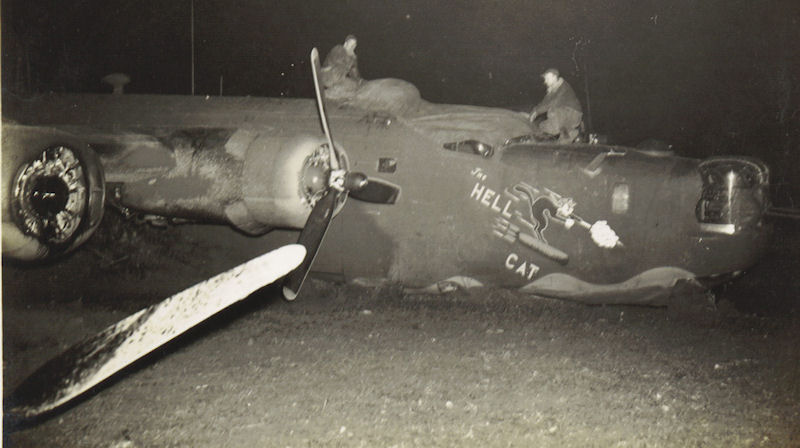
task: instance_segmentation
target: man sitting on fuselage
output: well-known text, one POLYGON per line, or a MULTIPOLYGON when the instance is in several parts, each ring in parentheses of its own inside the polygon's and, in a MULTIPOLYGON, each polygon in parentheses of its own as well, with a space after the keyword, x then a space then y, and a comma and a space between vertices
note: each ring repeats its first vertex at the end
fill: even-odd
POLYGON ((547 118, 538 124, 539 131, 549 137, 558 137, 558 143, 570 143, 575 141, 579 135, 582 118, 582 107, 573 89, 560 75, 558 70, 552 68, 545 71, 542 75, 547 92, 542 101, 532 109, 529 118, 532 125, 536 128, 536 118, 546 113, 547 118))
POLYGON ((358 68, 357 58, 355 51, 357 44, 356 36, 348 35, 343 43, 333 47, 325 59, 324 63, 321 70, 321 80, 326 92, 326 96, 332 99, 344 99, 352 97, 356 92, 363 80, 360 75, 358 68))

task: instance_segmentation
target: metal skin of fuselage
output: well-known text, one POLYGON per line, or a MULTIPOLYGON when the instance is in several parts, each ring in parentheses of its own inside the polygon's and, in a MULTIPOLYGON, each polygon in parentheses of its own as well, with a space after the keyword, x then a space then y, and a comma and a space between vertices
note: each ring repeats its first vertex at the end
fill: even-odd
MULTIPOLYGON (((373 204, 349 199, 332 223, 311 271, 362 284, 400 283, 411 290, 438 292, 478 286, 504 287, 544 296, 593 303, 666 304, 671 290, 678 284, 706 285, 700 282, 742 272, 763 254, 769 231, 760 216, 766 206, 758 193, 766 188, 767 169, 753 159, 729 158, 722 162, 751 166, 759 176, 754 214, 746 224, 708 225, 698 220, 698 204, 703 194, 702 160, 642 152, 626 147, 582 144, 562 145, 508 141, 531 132, 526 117, 504 109, 428 104, 412 112, 396 113, 331 104, 328 113, 336 147, 344 153, 350 168, 398 185, 402 191, 395 205, 373 204), (490 158, 447 144, 475 141, 494 148, 490 158)), ((229 239, 212 255, 241 260, 296 239, 303 219, 288 215, 270 222, 268 199, 262 213, 238 213, 229 205, 235 196, 270 196, 270 147, 323 142, 313 99, 278 99, 125 95, 52 95, 4 107, 4 115, 16 124, 69 133, 86 142, 98 155, 105 175, 107 201, 141 213, 230 225, 244 231, 215 233, 229 239), (251 182, 260 178, 266 183, 260 194, 251 182)))

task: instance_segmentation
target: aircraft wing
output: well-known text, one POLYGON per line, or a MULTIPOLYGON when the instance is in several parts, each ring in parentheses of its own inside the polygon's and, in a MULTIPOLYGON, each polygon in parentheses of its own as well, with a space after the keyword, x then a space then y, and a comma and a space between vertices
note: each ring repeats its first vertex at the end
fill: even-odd
MULTIPOLYGON (((175 220, 229 225, 247 234, 260 235, 275 228, 302 229, 315 205, 326 195, 334 172, 349 173, 347 156, 321 132, 319 112, 313 99, 283 99, 228 97, 69 94, 40 96, 29 100, 12 97, 4 99, 3 148, 3 188, 3 255, 27 261, 57 256, 75 248, 89 237, 102 219, 104 205, 111 205, 126 212, 175 220)), ((370 202, 393 203, 400 192, 396 186, 363 176, 338 177, 338 182, 351 181, 346 187, 349 196, 370 202)), ((335 202, 337 212, 344 201, 344 195, 335 202)))
POLYGON ((289 133, 280 133, 272 120, 259 120, 260 126, 246 122, 247 101, 231 100, 214 106, 192 98, 165 98, 119 95, 74 95, 43 97, 12 110, 21 120, 3 123, 3 254, 12 258, 31 260, 56 256, 75 248, 88 238, 102 219, 104 203, 130 212, 173 219, 230 225, 244 232, 257 235, 275 228, 302 228, 314 204, 324 195, 330 158, 310 99, 282 104, 267 102, 258 113, 301 122, 289 133), (234 125, 229 114, 237 105, 246 106, 237 113, 242 125, 234 125))

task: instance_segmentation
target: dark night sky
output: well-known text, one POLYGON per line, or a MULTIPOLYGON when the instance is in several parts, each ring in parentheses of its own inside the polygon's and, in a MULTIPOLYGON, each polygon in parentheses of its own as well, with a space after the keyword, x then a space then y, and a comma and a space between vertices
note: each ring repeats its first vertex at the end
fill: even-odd
MULTIPOLYGON (((588 84, 593 128, 622 143, 634 143, 650 136, 674 142, 695 155, 732 152, 758 155, 773 163, 800 150, 800 2, 793 0, 657 0, 631 1, 499 0, 378 2, 370 0, 329 1, 195 0, 196 93, 219 94, 221 76, 225 95, 312 96, 311 78, 306 60, 311 47, 319 46, 323 54, 350 33, 359 36, 359 65, 365 78, 396 77, 416 83, 425 99, 438 102, 509 106, 536 103, 545 92, 538 74, 549 66, 558 67, 585 102, 588 84)), ((190 93, 190 0, 4 0, 2 5, 3 35, 3 87, 17 92, 60 91, 107 92, 98 79, 117 70, 131 75, 130 93, 190 93)))

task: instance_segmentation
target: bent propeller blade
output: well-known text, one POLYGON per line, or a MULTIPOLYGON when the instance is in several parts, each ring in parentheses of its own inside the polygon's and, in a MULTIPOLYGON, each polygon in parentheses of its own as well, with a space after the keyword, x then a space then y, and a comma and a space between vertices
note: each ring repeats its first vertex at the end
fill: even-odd
POLYGON ((329 189, 324 196, 320 199, 312 210, 302 231, 297 242, 306 248, 306 256, 302 263, 289 276, 283 290, 284 297, 290 301, 295 299, 308 273, 324 237, 333 215, 339 195, 336 191, 329 189))
MULTIPOLYGON (((295 299, 306 277, 320 246, 334 213, 339 194, 328 184, 326 193, 317 203, 311 211, 298 240, 298 244, 302 244, 307 250, 305 258, 300 266, 292 272, 283 289, 284 297, 290 301, 295 299)), ((339 168, 327 119, 322 88, 319 77, 321 67, 317 48, 313 48, 310 55, 317 105, 323 129, 329 145, 330 165, 332 170, 338 170, 339 168)))
POLYGON ((33 418, 52 410, 80 395, 120 370, 225 308, 283 277, 301 263, 307 251, 302 245, 291 244, 267 253, 180 292, 159 303, 146 308, 122 320, 99 333, 73 346, 46 363, 23 382, 9 399, 11 417, 21 419, 33 418))
MULTIPOLYGON (((392 204, 398 199, 400 188, 390 183, 379 179, 369 179, 362 173, 345 173, 340 186, 332 178, 328 178, 328 185, 325 194, 312 209, 297 242, 307 248, 306 256, 302 264, 290 274, 289 278, 283 288, 284 297, 290 301, 295 299, 307 275, 319 249, 334 213, 340 194, 351 194, 354 198, 369 202, 388 204, 392 204)), ((317 104, 321 122, 329 145, 330 163, 332 172, 339 170, 338 160, 334 148, 325 107, 324 96, 320 82, 319 75, 321 71, 318 50, 313 48, 310 55, 317 104)))
POLYGON ((317 102, 320 118, 323 128, 323 130, 328 142, 330 154, 330 163, 333 170, 339 169, 339 166, 334 147, 333 140, 330 130, 322 89, 319 77, 321 71, 321 67, 318 49, 315 47, 311 50, 310 58, 317 102))

